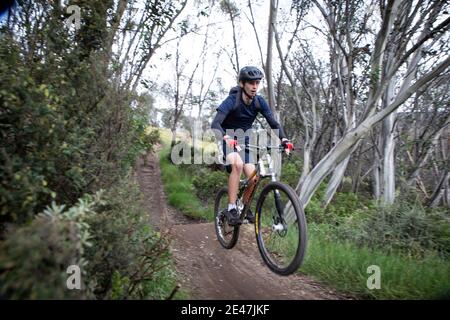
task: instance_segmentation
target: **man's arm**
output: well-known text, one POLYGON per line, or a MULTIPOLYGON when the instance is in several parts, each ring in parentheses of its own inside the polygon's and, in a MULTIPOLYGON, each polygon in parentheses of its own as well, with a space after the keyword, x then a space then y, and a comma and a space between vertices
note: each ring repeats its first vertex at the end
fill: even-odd
MULTIPOLYGON (((225 131, 222 126, 222 124, 225 119, 227 115, 225 112, 218 110, 218 111, 211 125, 211 128, 215 130, 218 130, 222 135, 223 136, 225 135, 225 131)), ((221 138, 220 136, 219 141, 221 138)))
POLYGON ((225 129, 222 126, 222 124, 232 109, 232 107, 234 103, 230 97, 229 97, 223 101, 216 110, 217 110, 217 113, 212 122, 211 127, 214 131, 216 135, 216 139, 219 141, 223 139, 226 135, 225 129))
POLYGON ((240 148, 237 145, 237 141, 233 138, 227 135, 224 129, 221 125, 228 114, 224 112, 219 109, 212 123, 211 128, 214 129, 216 136, 217 141, 225 140, 225 141, 230 147, 234 148, 236 147, 240 152, 240 148))

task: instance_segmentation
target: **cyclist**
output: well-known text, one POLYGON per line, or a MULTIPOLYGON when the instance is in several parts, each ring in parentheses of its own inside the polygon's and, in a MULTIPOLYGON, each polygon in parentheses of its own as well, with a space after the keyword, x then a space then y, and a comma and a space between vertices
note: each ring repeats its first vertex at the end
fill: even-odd
MULTIPOLYGON (((230 173, 228 183, 228 207, 227 216, 230 225, 236 225, 240 223, 240 219, 236 207, 236 203, 240 177, 243 171, 247 178, 255 171, 255 163, 251 163, 248 149, 244 153, 244 162, 236 148, 238 144, 237 137, 233 137, 226 134, 226 129, 231 129, 235 130, 242 129, 244 132, 251 128, 259 111, 263 115, 272 129, 277 129, 277 132, 287 153, 293 149, 293 145, 286 136, 282 127, 274 118, 268 104, 264 98, 257 93, 260 83, 264 76, 262 72, 257 67, 251 66, 246 66, 240 70, 238 77, 239 87, 231 89, 229 96, 223 101, 217 109, 217 113, 212 123, 211 127, 221 133, 223 153, 227 171, 230 173)), ((256 217, 249 209, 246 218, 250 223, 254 223, 256 217)), ((248 142, 248 137, 245 137, 245 141, 248 142)))

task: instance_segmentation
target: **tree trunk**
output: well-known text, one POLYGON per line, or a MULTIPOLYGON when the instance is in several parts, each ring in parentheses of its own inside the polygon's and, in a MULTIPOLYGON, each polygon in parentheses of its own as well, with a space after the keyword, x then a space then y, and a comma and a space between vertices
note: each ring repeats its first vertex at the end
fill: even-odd
POLYGON ((275 106, 275 97, 273 81, 272 68, 272 63, 273 55, 272 53, 273 49, 274 31, 274 27, 276 23, 276 19, 278 6, 277 0, 270 0, 269 22, 268 31, 268 41, 267 48, 266 65, 265 63, 266 68, 265 73, 266 71, 266 78, 268 91, 268 95, 269 105, 271 108, 276 120, 279 121, 279 116, 277 110, 275 106))
POLYGON ((395 197, 395 161, 394 153, 395 147, 394 132, 393 132, 395 123, 396 113, 395 111, 392 113, 383 120, 382 138, 383 152, 383 162, 382 167, 383 183, 382 187, 383 201, 388 204, 393 204, 395 197))
POLYGON ((450 174, 446 169, 444 169, 438 184, 433 193, 433 194, 430 199, 428 206, 432 208, 434 208, 438 206, 446 191, 448 187, 448 185, 450 174))
POLYGON ((379 201, 381 196, 381 162, 378 151, 375 148, 374 153, 374 158, 372 174, 373 178, 373 196, 375 200, 379 201))
POLYGON ((361 154, 363 146, 363 144, 361 144, 359 148, 359 149, 356 161, 356 169, 353 171, 352 176, 352 191, 353 193, 357 193, 358 192, 360 183, 362 179, 361 180, 362 163, 361 158, 361 154))
MULTIPOLYGON (((265 67, 267 86, 269 105, 274 117, 279 123, 280 119, 279 114, 275 105, 275 94, 274 89, 272 69, 273 49, 273 44, 278 4, 278 0, 270 0, 269 24, 268 29, 268 38, 267 51, 266 62, 265 67)), ((272 158, 274 166, 274 170, 278 178, 281 173, 281 165, 282 163, 281 154, 274 152, 272 154, 272 158)), ((271 135, 271 141, 275 141, 278 139, 273 136, 273 132, 269 135, 271 135)))

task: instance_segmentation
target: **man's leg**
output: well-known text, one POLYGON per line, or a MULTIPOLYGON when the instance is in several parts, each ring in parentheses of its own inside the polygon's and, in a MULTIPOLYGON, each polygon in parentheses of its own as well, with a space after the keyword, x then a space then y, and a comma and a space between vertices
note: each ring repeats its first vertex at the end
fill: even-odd
POLYGON ((255 166, 254 164, 247 163, 246 165, 245 163, 243 170, 246 177, 249 178, 254 171, 256 167, 255 166))
POLYGON ((242 173, 243 169, 243 162, 241 158, 237 152, 229 153, 226 158, 227 162, 231 165, 232 170, 229 177, 228 184, 228 188, 229 204, 235 204, 237 199, 237 195, 239 186, 240 177, 242 173))
MULTIPOLYGON (((246 177, 249 178, 253 173, 255 169, 256 168, 254 164, 246 163, 244 166, 243 170, 246 177)), ((253 213, 249 208, 247 212, 246 218, 250 223, 254 223, 255 221, 255 217, 253 213)), ((254 177, 252 182, 249 183, 256 183, 255 178, 257 177, 254 177)))
POLYGON ((226 159, 228 164, 231 166, 231 171, 228 182, 228 194, 229 198, 228 209, 228 223, 231 225, 235 225, 239 224, 240 220, 239 215, 237 211, 236 204, 237 196, 239 185, 240 177, 243 170, 243 162, 238 153, 234 152, 229 154, 226 159))

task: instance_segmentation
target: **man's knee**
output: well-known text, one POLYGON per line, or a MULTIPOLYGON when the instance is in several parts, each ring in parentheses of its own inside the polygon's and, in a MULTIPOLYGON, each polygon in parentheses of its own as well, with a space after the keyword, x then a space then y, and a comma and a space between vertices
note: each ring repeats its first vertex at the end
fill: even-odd
POLYGON ((231 164, 232 170, 233 172, 237 172, 242 173, 243 169, 243 167, 244 167, 242 162, 238 161, 235 162, 231 164))
MULTIPOLYGON (((244 167, 243 171, 247 178, 249 178, 254 172, 256 168, 254 164, 245 164, 244 167)), ((255 174, 252 179, 254 183, 255 181, 256 183, 257 177, 255 174)))
POLYGON ((237 172, 242 173, 244 166, 243 162, 239 155, 237 154, 230 154, 228 159, 232 170, 232 172, 237 172))

